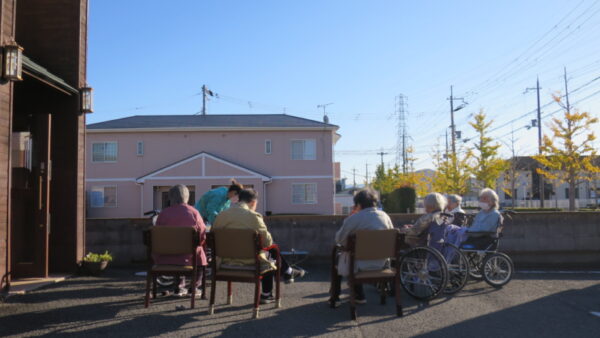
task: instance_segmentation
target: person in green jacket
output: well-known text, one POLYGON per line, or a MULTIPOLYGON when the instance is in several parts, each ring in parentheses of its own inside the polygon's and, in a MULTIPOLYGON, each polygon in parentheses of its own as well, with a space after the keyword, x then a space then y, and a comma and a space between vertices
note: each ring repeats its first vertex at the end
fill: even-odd
POLYGON ((196 202, 195 207, 199 212, 206 223, 213 224, 216 217, 220 212, 229 208, 231 204, 231 201, 236 202, 240 191, 244 188, 236 180, 232 180, 230 187, 220 187, 210 190, 201 196, 201 198, 196 202))

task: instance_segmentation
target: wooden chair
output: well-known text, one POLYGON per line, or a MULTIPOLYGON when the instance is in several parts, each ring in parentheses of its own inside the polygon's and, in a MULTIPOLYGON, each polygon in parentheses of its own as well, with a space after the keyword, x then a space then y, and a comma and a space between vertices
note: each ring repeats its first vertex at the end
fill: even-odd
POLYGON ((277 271, 275 271, 276 305, 278 309, 281 305, 280 275, 281 265, 281 260, 278 246, 274 245, 264 249, 261 244, 262 243, 261 236, 253 230, 239 229, 221 229, 211 231, 208 235, 208 244, 212 254, 211 264, 212 272, 211 292, 209 310, 209 314, 214 314, 214 307, 217 281, 227 281, 227 305, 232 304, 232 282, 255 283, 253 318, 258 318, 259 314, 260 294, 262 276, 259 256, 262 250, 268 250, 275 249, 277 255, 275 255, 277 271), (217 256, 220 261, 224 259, 235 259, 254 260, 253 266, 244 267, 220 266, 217 261, 217 256))
MULTIPOLYGON (((404 235, 400 234, 395 228, 388 230, 361 230, 349 236, 347 244, 350 255, 349 279, 350 297, 350 304, 351 318, 355 321, 357 317, 356 308, 356 296, 354 288, 355 284, 376 283, 394 283, 395 289, 396 312, 399 317, 403 315, 400 292, 400 250, 403 245, 404 235), (371 271, 360 271, 355 273, 355 264, 357 260, 380 260, 389 258, 395 266, 389 268, 371 271)), ((386 292, 384 287, 380 288, 380 299, 381 304, 385 304, 386 300, 386 292)))
POLYGON ((148 247, 149 260, 150 262, 147 273, 147 278, 145 300, 146 309, 150 303, 150 289, 152 285, 153 298, 156 298, 157 288, 156 278, 160 275, 167 276, 190 276, 192 285, 191 308, 195 307, 196 282, 198 271, 196 250, 199 245, 199 235, 195 228, 191 227, 159 226, 155 226, 144 233, 144 242, 148 247), (153 263, 152 255, 185 255, 192 254, 192 266, 170 265, 157 265, 153 263))

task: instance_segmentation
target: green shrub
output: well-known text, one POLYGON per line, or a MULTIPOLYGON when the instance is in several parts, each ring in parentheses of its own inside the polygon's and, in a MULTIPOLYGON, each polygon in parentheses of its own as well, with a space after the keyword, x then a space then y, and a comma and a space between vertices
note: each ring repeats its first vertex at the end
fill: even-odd
POLYGON ((84 258, 85 263, 86 262, 95 262, 93 263, 106 261, 109 262, 113 260, 112 255, 107 251, 104 252, 106 253, 101 254, 89 252, 84 258))
POLYGON ((401 187, 383 196, 383 202, 384 210, 389 213, 414 213, 416 205, 416 192, 414 188, 410 187, 401 187))

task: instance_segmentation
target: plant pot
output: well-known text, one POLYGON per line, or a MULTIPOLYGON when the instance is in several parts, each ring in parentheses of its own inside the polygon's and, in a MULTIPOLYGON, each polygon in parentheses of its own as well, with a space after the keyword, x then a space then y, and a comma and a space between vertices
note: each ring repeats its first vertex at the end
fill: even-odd
POLYGON ((91 275, 97 276, 101 274, 105 270, 108 265, 108 261, 103 261, 99 262, 84 262, 84 267, 87 272, 91 275))

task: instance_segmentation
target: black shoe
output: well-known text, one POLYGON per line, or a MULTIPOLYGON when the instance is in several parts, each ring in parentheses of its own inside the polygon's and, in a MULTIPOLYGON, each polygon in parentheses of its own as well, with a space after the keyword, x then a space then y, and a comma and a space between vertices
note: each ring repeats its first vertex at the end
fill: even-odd
POLYGON ((272 294, 266 295, 262 295, 261 293, 260 300, 260 304, 269 304, 275 302, 275 298, 272 294))
POLYGON ((331 297, 328 301, 329 306, 332 308, 337 308, 341 305, 341 301, 338 296, 338 298, 331 299, 331 297))
POLYGON ((284 274, 284 282, 290 284, 288 283, 293 283, 295 280, 295 278, 303 278, 306 273, 306 271, 302 269, 300 269, 292 268, 292 270, 291 274, 285 273, 284 274))
POLYGON ((364 295, 356 295, 355 299, 355 303, 360 305, 368 303, 364 295))

